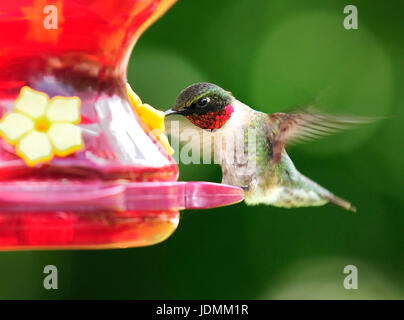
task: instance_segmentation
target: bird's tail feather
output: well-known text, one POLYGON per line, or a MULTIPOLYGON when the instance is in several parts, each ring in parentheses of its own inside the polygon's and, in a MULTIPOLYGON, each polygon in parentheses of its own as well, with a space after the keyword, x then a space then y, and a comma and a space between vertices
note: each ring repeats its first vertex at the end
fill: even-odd
POLYGON ((339 197, 338 197, 326 189, 310 179, 303 175, 300 175, 301 181, 304 181, 305 186, 310 189, 316 192, 322 198, 327 200, 328 202, 341 207, 347 210, 354 212, 356 212, 356 207, 351 204, 350 202, 339 197))
POLYGON ((327 197, 327 198, 329 202, 333 204, 341 207, 347 210, 354 212, 356 212, 356 207, 354 206, 349 202, 332 194, 327 197))
POLYGON ((303 190, 306 196, 304 200, 305 205, 321 205, 321 200, 323 201, 322 204, 328 202, 341 207, 352 212, 356 212, 356 207, 346 200, 338 197, 326 189, 310 179, 300 173, 296 174, 294 182, 295 184, 293 189, 303 190), (312 196, 314 192, 315 196, 312 196))

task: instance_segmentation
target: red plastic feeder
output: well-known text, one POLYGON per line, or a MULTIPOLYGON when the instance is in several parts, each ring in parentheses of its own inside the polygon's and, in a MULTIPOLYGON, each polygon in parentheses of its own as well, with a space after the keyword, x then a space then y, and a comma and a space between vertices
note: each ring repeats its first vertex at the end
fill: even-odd
MULTIPOLYGON (((38 125, 42 118, 35 119, 40 103, 28 101, 31 110, 18 109, 18 124, 35 120, 31 134, 34 130, 36 135, 22 134, 14 143, 0 137, 0 250, 80 248, 109 248, 142 246, 154 244, 164 240, 174 232, 179 222, 179 211, 185 208, 198 209, 215 207, 240 202, 244 196, 242 190, 236 187, 205 182, 177 182, 178 167, 159 142, 144 130, 144 124, 129 104, 125 86, 128 60, 132 49, 140 34, 172 5, 175 0, 95 0, 77 1, 17 0, 0 3, 0 116, 4 125, 5 117, 14 112, 21 88, 28 87, 45 94, 51 99, 56 96, 80 98, 80 123, 51 127, 59 123, 57 102, 52 122, 38 125), (67 154, 57 147, 65 143, 62 128, 69 129, 77 125, 80 129, 83 146, 67 154), (33 155, 44 150, 31 143, 49 136, 52 157, 43 162, 29 163, 22 155, 27 149, 33 155), (56 7, 57 21, 45 21, 56 7), (51 130, 58 133, 52 137, 51 130)), ((6 129, 18 136, 17 126, 9 125, 6 129)))

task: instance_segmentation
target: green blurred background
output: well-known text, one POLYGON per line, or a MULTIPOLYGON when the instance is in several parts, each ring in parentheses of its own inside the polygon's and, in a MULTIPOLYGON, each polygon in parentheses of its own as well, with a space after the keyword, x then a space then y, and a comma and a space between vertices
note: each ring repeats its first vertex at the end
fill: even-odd
MULTIPOLYGON (((286 210, 268 206, 247 207, 243 204, 203 211, 184 211, 178 229, 166 242, 150 247, 119 250, 86 251, 0 252, 0 298, 69 298, 195 299, 358 298, 404 298, 404 166, 404 152, 402 140, 404 136, 404 44, 402 35, 404 31, 404 1, 359 1, 181 0, 142 36, 134 49, 128 72, 128 79, 142 99, 162 110, 170 106, 181 89, 194 82, 205 81, 214 82, 233 92, 237 98, 259 110, 269 112, 284 111, 316 100, 319 109, 329 112, 368 115, 392 116, 386 120, 349 132, 291 148, 289 153, 300 171, 339 195, 352 201, 359 208, 356 215, 332 206, 286 210), (57 265, 59 272, 59 290, 47 291, 42 287, 43 267, 48 264, 57 265), (358 7, 359 30, 344 30, 343 25, 343 9, 349 3, 358 7), (350 264, 357 265, 359 273, 359 290, 345 290, 343 268, 350 264)), ((220 168, 213 165, 180 165, 181 180, 221 181, 220 168)))

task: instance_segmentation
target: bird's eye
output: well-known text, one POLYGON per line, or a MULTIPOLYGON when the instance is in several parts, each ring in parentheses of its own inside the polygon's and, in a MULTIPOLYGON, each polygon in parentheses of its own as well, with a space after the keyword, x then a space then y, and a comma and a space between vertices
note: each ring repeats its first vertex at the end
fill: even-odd
POLYGON ((200 107, 206 107, 209 101, 209 98, 207 97, 204 97, 200 98, 197 102, 197 106, 200 107))

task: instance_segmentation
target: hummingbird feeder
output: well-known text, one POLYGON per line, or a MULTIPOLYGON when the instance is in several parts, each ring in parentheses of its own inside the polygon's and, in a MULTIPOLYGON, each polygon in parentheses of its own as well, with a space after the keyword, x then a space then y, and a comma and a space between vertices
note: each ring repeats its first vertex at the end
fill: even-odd
POLYGON ((178 167, 170 155, 172 151, 165 135, 162 114, 140 100, 126 84, 126 71, 131 51, 141 33, 173 4, 176 0, 15 0, 0 3, 0 250, 80 248, 78 249, 132 247, 150 245, 163 241, 173 233, 179 222, 179 211, 183 209, 203 209, 236 203, 243 199, 243 191, 237 187, 206 182, 178 182, 178 167))

